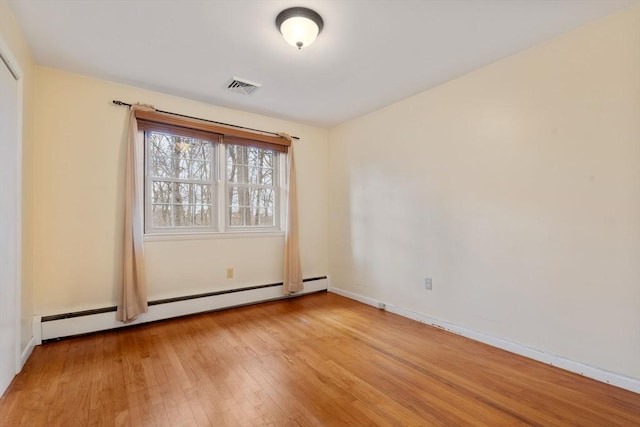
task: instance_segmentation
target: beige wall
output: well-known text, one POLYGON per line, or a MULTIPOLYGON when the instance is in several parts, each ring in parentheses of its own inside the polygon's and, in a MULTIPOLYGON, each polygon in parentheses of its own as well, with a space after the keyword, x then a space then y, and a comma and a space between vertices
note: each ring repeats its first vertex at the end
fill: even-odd
POLYGON ((332 285, 503 339, 623 375, 640 379, 640 114, 640 8, 635 7, 420 94, 330 130, 330 272, 332 285), (424 290, 424 277, 433 277, 433 291, 424 290))
MULTIPOLYGON (((128 108, 111 105, 111 100, 149 103, 164 110, 267 130, 288 132, 302 139, 295 143, 298 167, 303 276, 309 277, 327 274, 328 199, 327 194, 328 131, 262 116, 255 115, 42 67, 38 67, 36 150, 31 157, 34 171, 34 263, 35 313, 48 314, 115 305, 121 276, 121 249, 123 229, 123 205, 125 126, 128 108)), ((283 236, 274 237, 163 241, 146 241, 146 249, 150 299, 184 295, 282 281, 283 236), (235 268, 235 278, 231 280, 225 278, 226 267, 235 268)))
MULTIPOLYGON (((35 64, 28 46, 12 12, 4 0, 0 0, 0 33, 5 42, 19 65, 23 74, 23 122, 22 143, 23 159, 28 159, 32 152, 34 120, 34 110, 35 64)), ((32 167, 28 161, 23 161, 22 176, 22 211, 23 215, 22 232, 22 251, 23 265, 22 269, 21 316, 21 351, 26 348, 32 336, 33 296, 33 279, 31 261, 33 238, 31 222, 33 210, 32 187, 32 167)))

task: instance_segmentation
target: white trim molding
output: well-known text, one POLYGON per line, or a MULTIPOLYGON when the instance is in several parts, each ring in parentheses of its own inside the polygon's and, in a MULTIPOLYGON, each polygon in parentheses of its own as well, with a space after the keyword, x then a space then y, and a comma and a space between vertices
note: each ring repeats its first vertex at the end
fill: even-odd
POLYGON ((20 365, 20 369, 21 371, 30 356, 34 349, 38 344, 34 336, 33 338, 33 335, 25 347, 21 354, 20 365))
POLYGON ((41 324, 42 316, 38 315, 34 315, 33 317, 32 324, 32 331, 33 339, 35 343, 35 345, 41 345, 42 343, 42 333, 41 324))
POLYGON ((36 346, 41 344, 41 316, 33 316, 32 321, 32 336, 22 352, 20 362, 20 370, 22 369, 36 346))
MULTIPOLYGON (((16 106, 17 110, 16 137, 17 141, 16 152, 17 173, 16 180, 17 191, 16 210, 16 261, 17 268, 16 275, 16 288, 15 302, 16 312, 15 327, 16 335, 14 367, 15 374, 20 372, 24 363, 22 361, 24 351, 21 351, 22 329, 21 321, 22 299, 22 181, 23 131, 24 119, 23 114, 24 80, 24 75, 19 63, 12 53, 4 38, 0 34, 0 61, 4 63, 9 71, 16 80, 17 88, 17 95, 16 106)), ((26 346, 25 351, 29 348, 26 346)))
POLYGON ((462 326, 437 319, 402 307, 396 306, 365 296, 335 287, 329 287, 328 291, 389 312, 395 314, 480 342, 538 361, 605 383, 640 394, 640 379, 629 377, 578 362, 556 355, 547 353, 524 345, 488 335, 462 326))

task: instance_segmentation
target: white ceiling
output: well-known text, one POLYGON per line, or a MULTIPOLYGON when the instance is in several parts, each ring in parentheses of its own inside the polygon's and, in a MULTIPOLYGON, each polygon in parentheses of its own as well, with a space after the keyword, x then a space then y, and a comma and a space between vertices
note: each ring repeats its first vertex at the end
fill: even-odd
POLYGON ((332 126, 420 92, 626 7, 638 4, 638 0, 304 0, 294 2, 281 0, 8 0, 39 64, 224 106, 324 127, 332 126), (314 44, 300 51, 285 43, 275 26, 275 17, 281 10, 293 6, 310 7, 322 15, 326 26, 314 44), (249 96, 226 91, 226 85, 233 75, 263 84, 261 88, 249 96))

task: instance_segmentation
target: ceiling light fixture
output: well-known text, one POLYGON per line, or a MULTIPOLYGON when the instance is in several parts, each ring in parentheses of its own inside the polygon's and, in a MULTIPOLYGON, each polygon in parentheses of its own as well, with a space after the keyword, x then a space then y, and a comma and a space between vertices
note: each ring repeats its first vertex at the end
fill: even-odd
POLYGON ((322 17, 316 12, 310 9, 302 7, 294 7, 283 10, 276 18, 276 26, 288 43, 300 49, 309 46, 316 38, 323 28, 324 23, 322 17))

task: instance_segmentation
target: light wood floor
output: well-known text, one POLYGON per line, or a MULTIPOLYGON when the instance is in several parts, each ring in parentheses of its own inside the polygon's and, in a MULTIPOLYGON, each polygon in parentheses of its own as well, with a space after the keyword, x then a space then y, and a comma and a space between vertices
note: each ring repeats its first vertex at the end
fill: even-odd
POLYGON ((498 426, 531 425, 621 426, 640 425, 640 395, 572 374, 331 294, 323 293, 299 298, 190 317, 52 343, 37 347, 26 365, 0 401, 0 424, 4 426, 81 426, 104 425, 228 426, 297 425, 348 426, 371 425, 481 425, 498 426))

